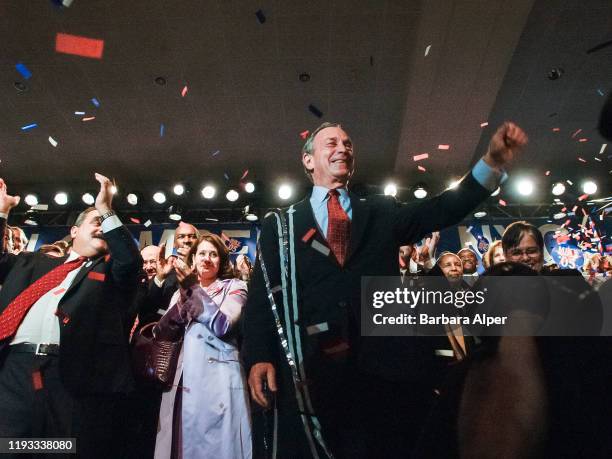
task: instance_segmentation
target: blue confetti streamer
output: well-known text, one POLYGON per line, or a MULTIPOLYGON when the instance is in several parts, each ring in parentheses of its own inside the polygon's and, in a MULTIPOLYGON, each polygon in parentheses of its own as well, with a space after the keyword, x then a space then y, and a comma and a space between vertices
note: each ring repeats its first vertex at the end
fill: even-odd
POLYGON ((597 90, 597 91, 600 96, 604 96, 605 95, 603 91, 600 89, 597 90))
POLYGON ((95 98, 92 98, 91 101, 95 107, 99 107, 100 106, 100 102, 95 98))
POLYGON ((33 124, 26 125, 21 127, 22 132, 23 131, 27 131, 35 128, 38 127, 37 123, 31 123, 33 124))
POLYGON ((30 78, 32 75, 31 71, 22 63, 20 62, 16 64, 16 68, 17 70, 26 80, 30 78))
POLYGON ((224 175, 225 180, 228 181, 229 181, 229 174, 228 176, 227 172, 225 172, 224 175))
POLYGON ((162 122, 160 125, 160 137, 163 137, 165 132, 165 126, 162 122))
POLYGON ((220 150, 216 150, 216 151, 212 153, 213 158, 214 157, 220 154, 220 150))
POLYGON ((85 115, 85 112, 83 111, 75 111, 74 114, 80 116, 85 115))

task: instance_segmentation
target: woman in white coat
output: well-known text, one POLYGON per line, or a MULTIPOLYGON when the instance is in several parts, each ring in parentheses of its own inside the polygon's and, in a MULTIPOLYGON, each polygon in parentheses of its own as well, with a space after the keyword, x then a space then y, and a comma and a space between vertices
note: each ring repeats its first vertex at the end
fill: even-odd
POLYGON ((163 394, 155 454, 156 459, 184 458, 188 459, 230 459, 251 458, 251 429, 245 378, 239 359, 236 337, 237 324, 246 301, 247 289, 245 282, 234 278, 227 248, 221 238, 211 233, 204 233, 188 257, 189 264, 176 260, 175 267, 180 287, 172 299, 170 307, 157 326, 157 333, 185 324, 186 328, 182 352, 172 390, 163 394))

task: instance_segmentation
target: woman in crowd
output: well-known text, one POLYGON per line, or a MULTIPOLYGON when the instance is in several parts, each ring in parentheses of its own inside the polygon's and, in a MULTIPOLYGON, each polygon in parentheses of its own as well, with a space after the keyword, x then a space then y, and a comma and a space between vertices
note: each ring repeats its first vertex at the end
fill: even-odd
POLYGON ((505 261, 505 258, 501 240, 496 240, 490 244, 487 251, 483 257, 483 263, 486 270, 493 266, 500 263, 505 261))
POLYGON ((178 259, 175 266, 180 288, 175 294, 168 310, 157 326, 156 332, 162 334, 184 323, 185 329, 183 347, 172 390, 163 394, 155 454, 156 458, 238 459, 251 457, 251 431, 245 377, 240 363, 236 341, 237 324, 246 301, 247 289, 245 282, 235 279, 229 258, 229 251, 220 237, 210 233, 203 233, 187 258, 189 265, 178 259))

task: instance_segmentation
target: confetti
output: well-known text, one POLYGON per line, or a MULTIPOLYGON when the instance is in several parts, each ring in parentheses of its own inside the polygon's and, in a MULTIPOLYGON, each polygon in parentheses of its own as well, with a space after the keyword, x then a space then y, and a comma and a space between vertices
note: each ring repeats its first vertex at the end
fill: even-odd
POLYGON ((23 78, 27 80, 27 79, 31 78, 32 74, 30 70, 23 63, 19 62, 15 65, 17 70, 23 77, 23 78))
POLYGON ((577 157, 577 159, 581 162, 585 163, 588 162, 584 159, 580 157, 577 157))
POLYGON ((21 127, 22 132, 23 131, 27 131, 35 128, 38 127, 37 123, 31 123, 33 124, 26 125, 21 127))
POLYGON ((559 132, 560 130, 560 128, 556 127, 551 129, 553 130, 551 131, 555 132, 559 132))
POLYGON ((184 86, 181 92, 181 96, 184 98, 188 91, 188 86, 186 86, 188 85, 184 86))
POLYGON ((473 228, 473 226, 469 226, 466 230, 466 233, 470 233, 473 228))
POLYGON ((588 194, 585 194, 581 195, 578 199, 578 201, 582 201, 588 198, 589 195, 588 194))
POLYGON ((308 137, 309 133, 309 132, 310 131, 306 130, 304 131, 299 134, 302 139, 306 139, 308 137))
POLYGON ((226 181, 229 181, 230 178, 227 172, 224 172, 224 177, 226 181))
POLYGON ((95 107, 99 107, 100 106, 100 102, 96 99, 98 98, 92 98, 91 101, 92 103, 95 107))
POLYGON ((419 171, 424 172, 426 172, 426 168, 419 165, 418 167, 417 167, 419 171))
POLYGON ((91 117, 86 117, 82 118, 82 121, 85 122, 93 120, 97 117, 94 116, 89 116, 91 117))
POLYGON ((149 227, 152 223, 150 219, 148 220, 144 223, 145 228, 146 227, 149 227))
POLYGON ((579 142, 586 142, 589 140, 586 138, 581 138, 580 137, 579 142))
POLYGON ((428 45, 425 50, 424 56, 426 56, 424 57, 428 56, 430 50, 432 45, 428 45))
POLYGON ((49 143, 54 147, 57 147, 58 143, 57 141, 50 136, 48 138, 49 143))
POLYGON ((579 129, 573 133, 571 137, 571 138, 575 138, 581 131, 582 133, 582 129, 579 129))
POLYGON ((545 173, 546 176, 549 176, 551 172, 550 170, 547 170, 545 173))
POLYGON ((56 52, 61 53, 99 59, 102 58, 104 44, 104 40, 96 39, 80 36, 62 33, 57 33, 55 46, 56 52))
POLYGON ((568 179, 567 181, 566 179, 566 183, 570 184, 568 185, 573 185, 573 182, 572 181, 568 179))
POLYGON ((48 204, 36 204, 38 205, 31 206, 31 210, 43 211, 47 211, 48 209, 48 204))
POLYGON ((600 96, 604 96, 605 95, 604 93, 601 89, 597 89, 597 91, 600 96))
POLYGON ((244 171, 240 179, 240 181, 244 180, 247 176, 249 172, 248 168, 247 170, 244 171))
POLYGON ((262 10, 261 9, 257 11, 256 10, 255 14, 259 23, 262 24, 263 24, 266 22, 266 18, 262 10))
POLYGON ((130 217, 130 221, 131 221, 136 224, 140 224, 140 220, 138 218, 130 217))
POLYGON ((64 288, 59 288, 59 289, 54 291, 53 294, 55 295, 59 295, 65 292, 67 290, 64 288))
POLYGON ((165 126, 162 122, 160 125, 160 137, 164 137, 165 130, 165 126))
POLYGON ((436 147, 440 150, 448 150, 450 149, 450 145, 443 144, 441 144, 436 147))
POLYGON ((607 146, 607 144, 602 144, 602 146, 600 150, 599 154, 603 154, 603 153, 605 150, 607 146))
POLYGON ((323 114, 317 107, 311 104, 308 107, 309 111, 313 114, 319 118, 322 118, 323 114))
POLYGON ((220 150, 216 150, 216 151, 212 153, 213 158, 214 157, 220 154, 220 150))
POLYGON ((483 127, 489 126, 488 125, 489 123, 488 122, 484 122, 480 124, 481 129, 483 127))
POLYGON ((423 153, 425 154, 415 155, 413 157, 414 162, 426 159, 429 157, 428 153, 423 153))
POLYGON ((80 116, 86 115, 85 114, 85 112, 83 111, 75 111, 74 114, 80 116))
POLYGON ((499 202, 500 205, 503 206, 507 206, 507 203, 502 199, 500 199, 499 202))
POLYGON ((599 162, 603 161, 599 158, 597 157, 594 157, 594 161, 595 160, 599 162))
POLYGON ((573 209, 572 207, 572 212, 575 212, 577 210, 578 206, 576 205, 574 205, 573 209))

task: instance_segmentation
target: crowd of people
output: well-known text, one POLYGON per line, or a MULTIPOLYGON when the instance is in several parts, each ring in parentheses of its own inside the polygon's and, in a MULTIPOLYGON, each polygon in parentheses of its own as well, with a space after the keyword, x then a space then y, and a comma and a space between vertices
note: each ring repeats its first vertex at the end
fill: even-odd
MULTIPOLYGON (((302 164, 313 185, 312 195, 283 212, 273 212, 263 220, 255 267, 244 254, 233 260, 223 238, 182 221, 174 231, 173 248, 152 245, 139 249, 112 207, 111 181, 96 173, 100 188, 94 206, 81 212, 67 238, 28 253, 24 231, 7 225, 9 212, 20 202, 0 179, 0 230, 4 235, 0 274, 0 437, 76 437, 79 458, 154 458, 467 457, 611 457, 610 435, 610 341, 600 335, 610 297, 611 257, 592 257, 582 273, 544 264, 544 239, 536 227, 520 220, 507 227, 500 241, 493 241, 481 258, 470 248, 436 254, 441 229, 458 223, 506 179, 506 169, 528 142, 525 133, 513 123, 503 123, 492 138, 487 152, 456 188, 426 201, 406 205, 387 197, 357 198, 346 188, 354 169, 353 143, 339 124, 325 123, 308 136, 302 151, 302 164), (460 327, 446 330, 444 336, 374 337, 360 335, 361 281, 364 276, 399 276, 402 283, 435 276, 447 280, 451 289, 474 290, 491 276, 580 277, 577 289, 560 286, 561 295, 570 296, 578 309, 589 307, 590 327, 584 336, 475 336, 460 327), (156 338, 180 343, 176 372, 166 388, 155 386, 132 371, 134 343, 149 328, 156 338)), ((506 295, 517 305, 534 293, 514 290, 506 295)), ((546 299, 554 309, 554 294, 546 299)))

